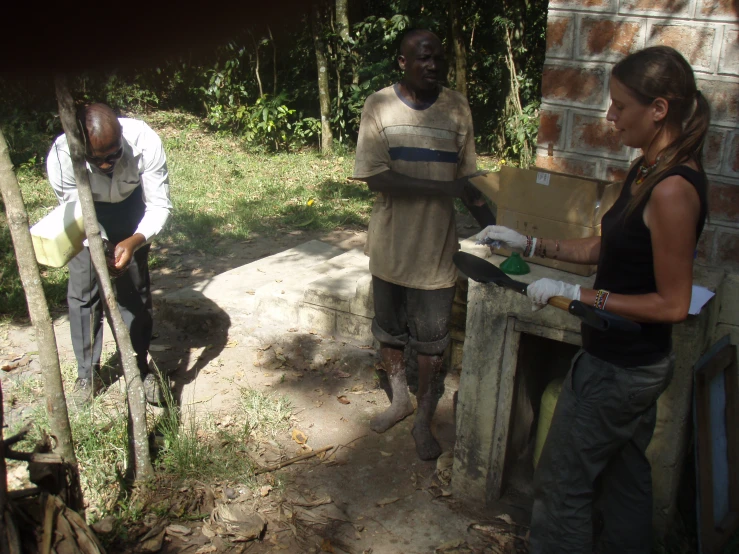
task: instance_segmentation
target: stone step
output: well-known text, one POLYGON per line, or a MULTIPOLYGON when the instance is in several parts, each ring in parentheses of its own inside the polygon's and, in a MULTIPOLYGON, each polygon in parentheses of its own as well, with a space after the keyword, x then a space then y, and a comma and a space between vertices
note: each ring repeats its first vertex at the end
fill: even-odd
MULTIPOLYGON (((366 303, 368 295, 370 279, 368 267, 368 260, 360 250, 351 250, 316 265, 298 278, 293 278, 263 286, 257 292, 254 312, 261 323, 276 323, 297 327, 327 335, 337 335, 354 338, 338 331, 336 322, 348 320, 350 315, 359 315, 360 319, 352 322, 354 327, 363 327, 368 315, 366 303)), ((357 335, 356 329, 352 335, 357 335)))

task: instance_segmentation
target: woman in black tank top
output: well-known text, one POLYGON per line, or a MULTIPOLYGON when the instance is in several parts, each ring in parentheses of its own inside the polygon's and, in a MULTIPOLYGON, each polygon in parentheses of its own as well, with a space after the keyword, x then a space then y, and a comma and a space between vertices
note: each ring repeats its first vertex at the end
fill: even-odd
POLYGON ((598 489, 602 503, 604 523, 598 539, 599 552, 649 553, 651 549, 652 506, 651 471, 645 452, 655 428, 657 399, 670 382, 674 365, 670 339, 671 325, 687 318, 691 297, 694 253, 707 216, 707 183, 702 167, 702 149, 710 118, 710 107, 697 88, 691 67, 676 50, 668 47, 651 47, 628 56, 613 67, 610 83, 611 103, 607 117, 625 145, 643 151, 630 170, 618 200, 602 219, 602 237, 562 240, 528 237, 501 226, 487 227, 478 237, 482 242, 501 245, 531 255, 598 266, 594 289, 543 278, 528 286, 528 296, 541 307, 553 296, 565 296, 640 322, 643 331, 637 336, 582 327, 583 348, 576 356, 563 386, 535 475, 530 550, 534 554, 554 552, 580 553, 593 551, 592 506, 598 489))

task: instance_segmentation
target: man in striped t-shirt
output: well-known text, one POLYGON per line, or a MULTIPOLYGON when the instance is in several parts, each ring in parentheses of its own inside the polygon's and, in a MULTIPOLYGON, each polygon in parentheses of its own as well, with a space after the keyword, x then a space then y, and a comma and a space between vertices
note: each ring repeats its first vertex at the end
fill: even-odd
POLYGON ((443 47, 438 37, 427 30, 411 30, 403 37, 398 61, 404 76, 400 82, 373 94, 366 100, 361 119, 353 178, 365 181, 371 190, 379 193, 370 220, 366 249, 373 278, 375 313, 371 330, 380 343, 380 353, 392 392, 391 408, 372 419, 370 425, 374 431, 382 433, 413 412, 405 374, 404 349, 408 343, 418 355, 418 410, 412 432, 420 459, 435 459, 442 451, 431 432, 430 425, 437 401, 431 385, 441 369, 443 353, 449 343, 449 323, 456 282, 456 271, 451 257, 459 248, 455 225, 454 198, 459 196, 483 228, 495 221, 490 209, 467 178, 477 170, 473 129, 469 104, 464 96, 441 85, 447 70, 443 47))

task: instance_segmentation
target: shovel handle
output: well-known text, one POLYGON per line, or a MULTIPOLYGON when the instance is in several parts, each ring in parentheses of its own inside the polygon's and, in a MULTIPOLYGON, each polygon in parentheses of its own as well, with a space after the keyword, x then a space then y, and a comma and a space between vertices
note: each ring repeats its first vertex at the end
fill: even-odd
POLYGON ((572 300, 566 297, 560 296, 554 296, 550 297, 547 303, 552 306, 569 312, 569 306, 572 300))

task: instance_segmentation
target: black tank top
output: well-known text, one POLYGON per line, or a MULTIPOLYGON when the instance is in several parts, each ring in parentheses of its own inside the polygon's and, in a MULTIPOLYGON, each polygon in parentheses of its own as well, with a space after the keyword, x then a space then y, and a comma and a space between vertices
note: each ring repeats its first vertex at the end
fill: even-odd
MULTIPOLYGON (((607 290, 618 294, 637 295, 657 292, 653 261, 651 234, 643 219, 643 214, 649 195, 645 197, 627 217, 625 213, 631 197, 631 186, 639 167, 638 162, 628 174, 619 198, 610 210, 603 216, 601 224, 602 237, 597 271, 594 288, 607 290)), ((626 335, 613 331, 603 332, 582 324, 583 348, 592 355, 609 362, 623 366, 632 366, 654 363, 668 355, 671 349, 671 323, 643 323, 640 335, 626 335)), ((694 186, 700 198, 700 211, 696 232, 696 239, 700 237, 707 216, 707 181, 704 173, 685 166, 678 166, 668 171, 663 178, 675 175, 681 176, 694 186)))

